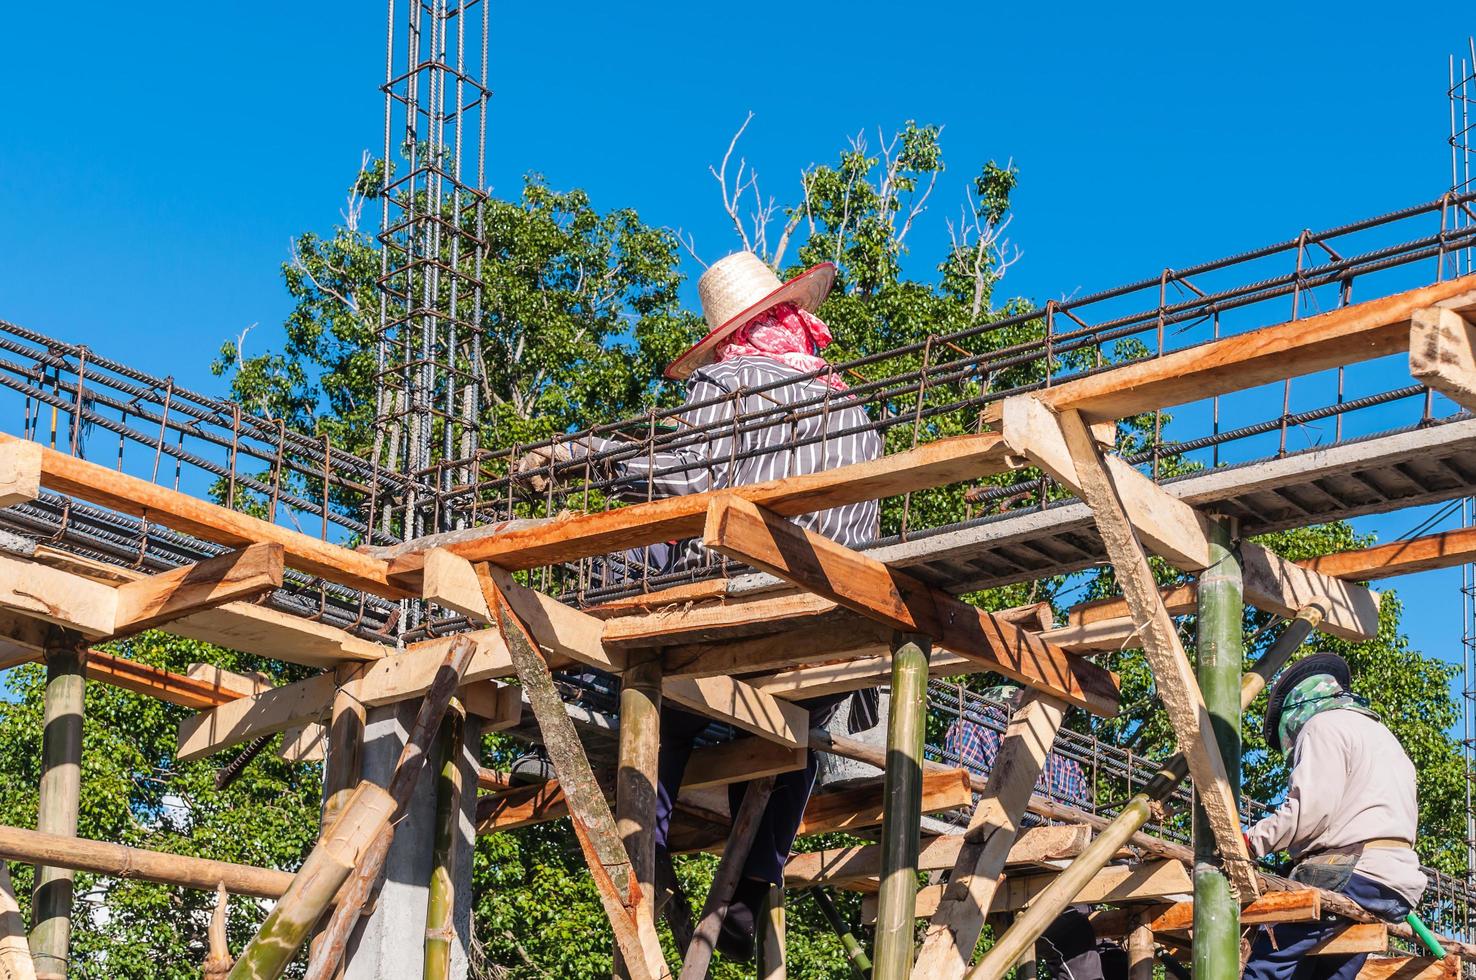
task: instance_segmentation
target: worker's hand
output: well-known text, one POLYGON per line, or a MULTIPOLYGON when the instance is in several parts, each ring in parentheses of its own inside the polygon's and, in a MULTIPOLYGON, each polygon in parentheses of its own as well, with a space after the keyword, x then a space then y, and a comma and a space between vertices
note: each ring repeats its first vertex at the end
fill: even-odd
POLYGON ((1256 853, 1247 832, 1243 831, 1242 836, 1248 853, 1252 858, 1256 858, 1256 853))
POLYGON ((555 444, 554 446, 537 448, 526 453, 518 459, 514 467, 513 478, 527 484, 534 492, 543 493, 549 485, 549 474, 531 472, 549 467, 553 464, 567 462, 572 459, 572 454, 566 444, 555 444))

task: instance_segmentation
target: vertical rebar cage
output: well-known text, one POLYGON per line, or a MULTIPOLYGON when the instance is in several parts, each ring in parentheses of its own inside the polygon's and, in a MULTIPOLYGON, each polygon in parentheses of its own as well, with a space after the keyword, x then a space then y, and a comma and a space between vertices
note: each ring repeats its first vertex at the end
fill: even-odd
MULTIPOLYGON (((477 451, 482 380, 481 335, 486 208, 485 147, 488 102, 487 73, 488 4, 480 0, 411 0, 398 15, 396 0, 388 0, 382 195, 381 258, 375 460, 400 474, 415 474, 442 493, 471 481, 470 459, 477 451)), ((414 492, 382 514, 385 528, 410 537, 448 528, 435 499, 414 492)))

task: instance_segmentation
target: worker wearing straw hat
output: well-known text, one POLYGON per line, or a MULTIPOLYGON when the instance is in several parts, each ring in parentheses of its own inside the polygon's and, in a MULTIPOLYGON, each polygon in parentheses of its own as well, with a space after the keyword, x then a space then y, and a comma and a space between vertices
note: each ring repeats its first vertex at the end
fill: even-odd
MULTIPOLYGON (((836 268, 825 262, 783 282, 756 253, 740 251, 713 264, 698 281, 698 292, 709 332, 666 368, 667 377, 688 383, 687 399, 669 448, 644 454, 612 454, 616 462, 601 461, 602 454, 629 445, 591 438, 561 446, 564 457, 551 460, 547 451, 525 457, 519 471, 553 473, 564 460, 605 467, 617 495, 634 500, 682 495, 806 474, 878 458, 882 446, 865 413, 821 355, 832 339, 828 326, 814 314, 833 286, 836 268)), ((725 955, 743 962, 753 957, 755 920, 771 884, 783 883, 783 867, 815 781, 817 766, 813 754, 804 769, 778 776, 717 945, 725 955)), ((696 739, 711 725, 706 718, 668 707, 662 711, 656 836, 660 874, 671 874, 666 842, 676 796, 696 739)), ((660 576, 693 570, 714 559, 693 539, 612 556, 612 564, 639 569, 606 576, 605 585, 623 575, 658 585, 660 576)), ((796 523, 851 547, 875 539, 879 529, 879 504, 866 501, 794 518, 796 523)), ((875 690, 862 693, 853 705, 847 727, 853 732, 876 724, 875 690)), ((825 725, 846 694, 799 703, 810 709, 812 725, 825 725)), ((735 814, 747 785, 730 786, 730 806, 735 814)))
MULTIPOLYGON (((1413 847, 1418 817, 1415 768, 1400 743, 1362 699, 1352 693, 1350 666, 1337 654, 1317 652, 1286 669, 1271 691, 1263 730, 1269 747, 1287 754, 1292 767, 1288 795, 1281 807, 1249 829, 1246 840, 1253 857, 1288 850, 1296 864, 1290 878, 1307 886, 1342 892, 1373 914, 1393 923, 1403 920, 1420 900, 1427 883, 1413 847)), ((1252 980, 1351 980, 1359 974, 1367 955, 1310 955, 1312 950, 1337 928, 1333 922, 1264 925, 1255 940, 1243 976, 1252 980)))

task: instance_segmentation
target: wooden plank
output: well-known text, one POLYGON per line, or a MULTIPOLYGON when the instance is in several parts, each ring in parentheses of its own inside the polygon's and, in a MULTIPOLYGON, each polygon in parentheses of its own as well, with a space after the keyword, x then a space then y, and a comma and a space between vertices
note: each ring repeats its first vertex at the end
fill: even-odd
MULTIPOLYGON (((857 659, 844 662, 802 666, 768 675, 749 679, 750 684, 757 689, 784 699, 802 699, 862 689, 886 683, 890 675, 890 650, 883 654, 861 656, 857 659)), ((945 651, 937 651, 929 661, 929 674, 933 677, 946 677, 979 672, 978 660, 945 651)), ((865 654, 873 648, 869 646, 854 653, 865 654)))
POLYGON ((1411 319, 1417 310, 1436 305, 1460 311, 1476 306, 1476 276, 1467 276, 1202 344, 1138 363, 1059 383, 1036 393, 1043 403, 1057 410, 1076 410, 1089 422, 1124 418, 1400 352, 1409 348, 1411 319))
POLYGON ((808 742, 809 710, 789 702, 783 701, 740 680, 724 676, 667 678, 662 683, 663 696, 689 709, 731 724, 744 730, 792 748, 804 747, 808 742))
POLYGON ((1433 307, 1415 311, 1411 319, 1409 354, 1410 372, 1415 379, 1444 394, 1463 408, 1471 410, 1476 408, 1476 331, 1469 320, 1451 309, 1433 307))
POLYGON ((337 686, 333 673, 324 673, 296 683, 272 689, 250 697, 239 698, 211 710, 201 712, 181 722, 178 741, 178 760, 188 761, 208 755, 227 747, 263 734, 277 733, 318 718, 327 710, 337 686))
POLYGON ((0 446, 0 507, 8 507, 33 500, 39 495, 41 474, 41 446, 37 443, 21 440, 17 440, 0 446))
MULTIPOLYGON (((738 495, 781 515, 792 516, 964 481, 1004 470, 1006 457, 998 436, 987 433, 941 440, 883 458, 820 472, 726 489, 720 493, 738 495)), ((597 513, 574 516, 551 524, 511 531, 475 541, 447 544, 446 549, 472 561, 490 561, 507 569, 526 569, 695 535, 701 531, 709 503, 716 491, 668 498, 597 513)), ((419 574, 422 559, 413 553, 392 561, 392 574, 409 581, 419 574)))
POLYGON ((1321 940, 1306 953, 1310 956, 1327 955, 1349 955, 1361 953, 1380 953, 1388 951, 1389 941, 1387 924, 1381 923, 1354 923, 1342 925, 1321 940))
MULTIPOLYGON (((1267 891, 1241 908, 1241 925, 1251 925, 1315 921, 1322 917, 1321 893, 1314 889, 1298 889, 1284 892, 1267 891)), ((1154 933, 1187 933, 1193 929, 1193 905, 1192 900, 1173 904, 1159 910, 1147 923, 1154 933)), ((1099 936, 1117 936, 1126 934, 1136 913, 1136 909, 1129 915, 1118 915, 1119 910, 1092 912, 1093 926, 1099 936)))
POLYGON ((1154 577, 1113 482, 1080 415, 1070 411, 1059 416, 1060 430, 1075 462, 1081 496, 1091 509, 1125 597, 1140 628, 1144 650, 1154 674, 1157 694, 1175 730, 1180 750, 1185 754, 1197 793, 1231 877, 1244 901, 1260 893, 1240 827, 1236 800, 1196 678, 1173 623, 1161 601, 1154 577))
POLYGON ((849 619, 854 616, 833 601, 805 593, 784 595, 661 609, 649 613, 623 616, 605 621, 602 637, 607 648, 668 647, 678 644, 736 639, 745 636, 772 633, 849 619))
POLYGON ((164 624, 201 610, 255 597, 282 585, 285 551, 279 543, 258 543, 217 557, 123 584, 118 587, 114 635, 130 634, 164 624))
MULTIPOLYGON (((215 543, 237 548, 266 541, 283 545, 288 566, 341 584, 390 598, 412 598, 417 594, 389 581, 387 562, 163 487, 138 478, 40 446, 41 452, 41 483, 44 487, 103 507, 152 521, 215 543)), ((22 441, 0 432, 0 446, 22 441)))
POLYGON ((0 554, 0 608, 65 627, 94 639, 111 635, 116 619, 117 591, 110 586, 30 561, 0 554))
MULTIPOLYGON (((880 872, 880 845, 870 844, 832 848, 792 855, 785 865, 785 885, 791 888, 805 888, 822 884, 844 888, 866 879, 875 878, 880 872)), ((1032 865, 1075 857, 1090 840, 1091 828, 1084 824, 1041 825, 1023 830, 1007 851, 1006 866, 1032 865)), ((928 839, 919 851, 918 871, 940 871, 952 869, 967 836, 963 834, 947 834, 928 839)))
MULTIPOLYGON (((1254 542, 1241 542, 1245 602, 1287 618, 1313 601, 1325 608, 1322 630, 1341 638, 1365 641, 1378 633, 1378 597, 1366 589, 1288 562, 1254 542)), ((1117 457, 1097 455, 1130 523, 1148 548, 1182 570, 1202 570, 1209 562, 1205 520, 1196 510, 1117 457)), ((1053 411, 1032 395, 1006 398, 1002 417, 1006 442, 1064 485, 1079 493, 1081 477, 1053 411)), ((1097 642, 1107 642, 1099 629, 1094 637, 1097 642)))
POLYGON ((1003 736, 989 779, 969 821, 967 845, 958 852, 948 885, 933 914, 912 971, 912 977, 959 980, 971 961, 980 935, 1033 790, 1065 716, 1065 706, 1056 700, 1036 694, 1026 696, 1015 710, 1003 736))
POLYGON ((225 690, 221 686, 110 654, 100 650, 90 650, 84 658, 84 668, 87 678, 194 710, 207 710, 232 701, 239 695, 235 692, 225 690))
POLYGON ((937 590, 917 578, 801 528, 747 500, 732 495, 715 498, 704 532, 705 546, 765 570, 897 630, 928 635, 939 645, 977 661, 980 665, 1100 715, 1115 714, 1118 698, 1116 679, 1109 671, 1042 642, 1036 635, 937 590))
POLYGON ((326 726, 322 724, 306 724, 285 731, 276 754, 286 761, 300 763, 323 761, 325 757, 326 739, 326 726))
MULTIPOLYGON (((1141 902, 1192 893, 1192 883, 1181 862, 1166 859, 1129 865, 1116 865, 1105 868, 1074 897, 1073 902, 1087 904, 1141 902)), ((1024 907, 1056 877, 1053 873, 1010 875, 995 895, 990 913, 1014 912, 1024 907)), ((946 886, 934 885, 919 889, 916 913, 918 918, 931 917, 938 907, 946 886)), ((868 895, 863 901, 863 920, 870 921, 874 916, 874 898, 868 895)))
POLYGON ((1358 973, 1358 980, 1460 980, 1460 958, 1452 954, 1443 960, 1412 956, 1376 958, 1370 957, 1358 973))
POLYGON ((1354 581, 1368 581, 1440 568, 1452 567, 1476 561, 1476 528, 1462 528, 1366 548, 1330 554, 1303 562, 1304 566, 1327 576, 1354 581))
MULTIPOLYGON (((811 799, 797 833, 803 835, 840 831, 852 831, 882 824, 881 786, 868 786, 814 795, 811 799)), ((968 806, 972 801, 967 770, 956 769, 926 773, 923 778, 922 813, 932 813, 968 806)))

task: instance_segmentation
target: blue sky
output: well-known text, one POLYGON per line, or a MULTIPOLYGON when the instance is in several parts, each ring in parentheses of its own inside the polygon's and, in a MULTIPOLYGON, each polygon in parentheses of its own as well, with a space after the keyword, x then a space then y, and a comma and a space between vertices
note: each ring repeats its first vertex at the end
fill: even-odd
MULTIPOLYGON (((1451 5, 1269 3, 1144 5, 924 3, 902 7, 866 1, 806 8, 765 1, 714 9, 674 4, 494 4, 489 169, 495 193, 514 194, 523 172, 541 170, 556 187, 584 186, 599 207, 634 206, 649 223, 685 228, 708 259, 734 248, 708 169, 749 110, 756 114, 743 146, 770 194, 791 197, 801 167, 835 157, 848 135, 914 120, 942 124, 948 170, 914 239, 913 270, 929 270, 944 245, 943 217, 957 210, 964 182, 986 159, 1013 159, 1022 172, 1010 238, 1024 250, 1006 289, 1039 301, 1110 285, 1436 197, 1448 185, 1446 59, 1476 26, 1451 5)), ((193 6, 187 16, 145 16, 119 5, 72 3, 64 27, 40 5, 9 10, 0 46, 12 85, 0 155, 0 316, 214 392, 221 387, 205 368, 220 343, 254 323, 248 354, 271 342, 289 306, 277 272, 295 233, 331 227, 362 151, 380 143, 384 6, 326 2, 193 6)), ((1416 645, 1443 656, 1459 655, 1458 571, 1401 582, 1416 645)), ((1420 521, 1410 513, 1366 523, 1388 537, 1420 521)))

